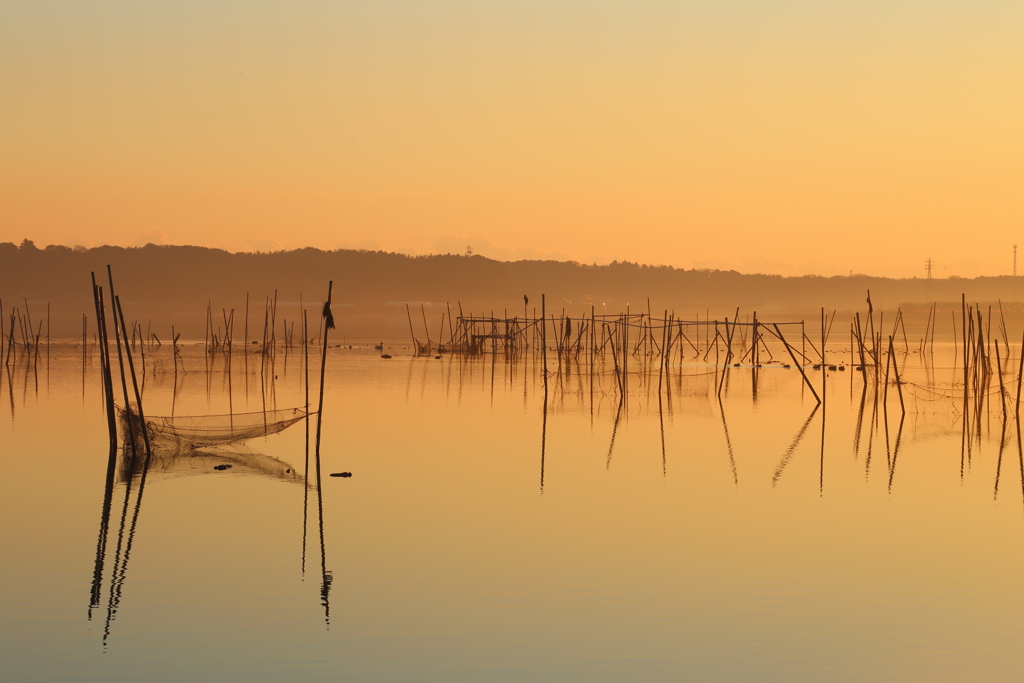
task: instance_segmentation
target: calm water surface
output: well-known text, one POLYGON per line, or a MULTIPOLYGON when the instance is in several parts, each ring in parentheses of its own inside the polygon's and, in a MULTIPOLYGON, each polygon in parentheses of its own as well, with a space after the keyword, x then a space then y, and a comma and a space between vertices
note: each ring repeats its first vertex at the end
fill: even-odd
MULTIPOLYGON (((322 454, 322 547, 316 488, 304 486, 305 424, 238 449, 155 459, 138 503, 139 477, 117 476, 101 572, 96 573, 107 458, 106 427, 95 358, 84 367, 80 348, 53 348, 34 371, 22 362, 4 371, 0 389, 0 514, 0 677, 5 680, 702 681, 1017 681, 1024 675, 1024 487, 1016 421, 1004 425, 997 397, 964 427, 952 359, 906 357, 905 420, 893 385, 887 403, 852 370, 828 373, 824 409, 817 405, 795 369, 763 368, 754 387, 750 368, 731 369, 719 402, 715 397, 716 376, 708 366, 675 367, 659 395, 657 373, 631 375, 626 403, 621 406, 611 373, 554 376, 545 395, 535 359, 511 367, 501 358, 457 359, 381 358, 371 349, 330 349, 327 365, 322 454), (303 557, 304 503, 309 504, 303 557)), ((152 415, 242 412, 303 405, 302 369, 296 352, 279 353, 272 384, 236 356, 229 374, 222 359, 207 373, 201 348, 189 347, 176 383, 166 345, 147 359, 146 410, 152 415)))

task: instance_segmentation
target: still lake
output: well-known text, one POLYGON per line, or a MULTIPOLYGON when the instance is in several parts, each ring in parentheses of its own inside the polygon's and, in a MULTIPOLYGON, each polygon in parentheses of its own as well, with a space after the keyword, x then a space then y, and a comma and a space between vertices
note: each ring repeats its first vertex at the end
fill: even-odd
MULTIPOLYGON (((103 542, 107 436, 97 357, 72 345, 55 345, 33 366, 21 359, 1 371, 0 389, 0 679, 14 681, 92 680, 207 681, 1018 681, 1024 675, 1024 466, 1013 408, 1004 424, 996 386, 965 429, 953 354, 903 355, 905 418, 894 385, 877 387, 851 368, 828 372, 820 408, 796 370, 773 366, 757 371, 731 368, 718 398, 719 369, 701 364, 633 372, 622 404, 611 370, 553 372, 546 397, 536 356, 509 365, 502 356, 414 358, 398 343, 387 361, 367 344, 328 352, 323 416, 321 497, 305 480, 305 423, 236 448, 154 459, 139 501, 139 481, 120 464, 103 542)), ((145 391, 147 415, 206 415, 303 406, 305 385, 299 351, 280 352, 269 382, 260 380, 258 356, 207 363, 201 344, 186 347, 176 378, 167 345, 149 352, 145 391)), ((822 372, 807 371, 821 393, 822 372)))

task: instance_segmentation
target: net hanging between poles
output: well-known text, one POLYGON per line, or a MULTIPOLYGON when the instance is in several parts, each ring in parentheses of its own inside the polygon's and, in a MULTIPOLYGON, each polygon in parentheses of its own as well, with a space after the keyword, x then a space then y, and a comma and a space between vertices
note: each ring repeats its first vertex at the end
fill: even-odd
MULTIPOLYGON (((303 408, 292 408, 256 412, 215 415, 162 417, 146 416, 147 432, 151 445, 156 448, 170 448, 179 450, 230 445, 280 432, 306 417, 307 413, 303 408)), ((130 437, 127 421, 130 415, 138 446, 142 445, 141 424, 138 414, 133 411, 119 410, 125 441, 130 437)))

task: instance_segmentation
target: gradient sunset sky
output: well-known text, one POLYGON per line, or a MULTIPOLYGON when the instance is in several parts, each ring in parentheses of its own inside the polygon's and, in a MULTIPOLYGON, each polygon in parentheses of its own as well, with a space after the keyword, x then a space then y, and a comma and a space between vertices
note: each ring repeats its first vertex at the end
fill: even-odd
POLYGON ((0 17, 0 241, 95 245, 194 244, 244 250, 309 246, 379 248, 417 253, 466 249, 502 258, 547 257, 603 262, 614 259, 751 272, 923 276, 925 258, 935 258, 938 277, 1010 274, 1013 243, 1021 243, 1020 272, 1024 273, 1024 2, 838 2, 722 0, 711 2, 279 2, 153 1, 27 2, 3 0, 0 17))

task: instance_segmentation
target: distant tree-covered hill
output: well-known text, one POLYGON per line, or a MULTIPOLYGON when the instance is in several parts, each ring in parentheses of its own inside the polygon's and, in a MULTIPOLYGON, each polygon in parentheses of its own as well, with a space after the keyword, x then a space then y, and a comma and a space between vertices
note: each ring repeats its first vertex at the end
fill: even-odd
POLYGON ((236 324, 240 326, 248 293, 251 327, 261 326, 265 297, 279 295, 279 318, 298 319, 298 301, 321 303, 331 279, 339 319, 350 324, 352 334, 398 334, 406 324, 404 302, 431 303, 432 317, 447 301, 455 311, 508 311, 508 315, 522 314, 525 294, 532 312, 544 293, 550 310, 617 312, 626 308, 655 311, 674 310, 681 316, 726 316, 739 307, 745 312, 813 311, 818 309, 863 310, 868 289, 877 308, 937 302, 958 303, 962 293, 976 302, 1016 301, 1024 297, 1018 279, 1009 276, 971 279, 891 279, 855 275, 848 277, 795 277, 651 266, 618 261, 604 266, 552 261, 499 262, 479 256, 450 255, 410 256, 392 253, 351 250, 324 251, 312 248, 268 253, 237 253, 192 246, 101 247, 90 249, 50 246, 40 250, 27 240, 20 245, 0 242, 0 292, 6 316, 14 305, 24 308, 26 299, 37 320, 49 303, 56 336, 80 334, 82 313, 91 313, 90 272, 106 287, 106 265, 113 267, 116 289, 126 307, 126 314, 161 328, 174 323, 189 336, 202 336, 208 301, 215 312, 234 309, 236 324))

